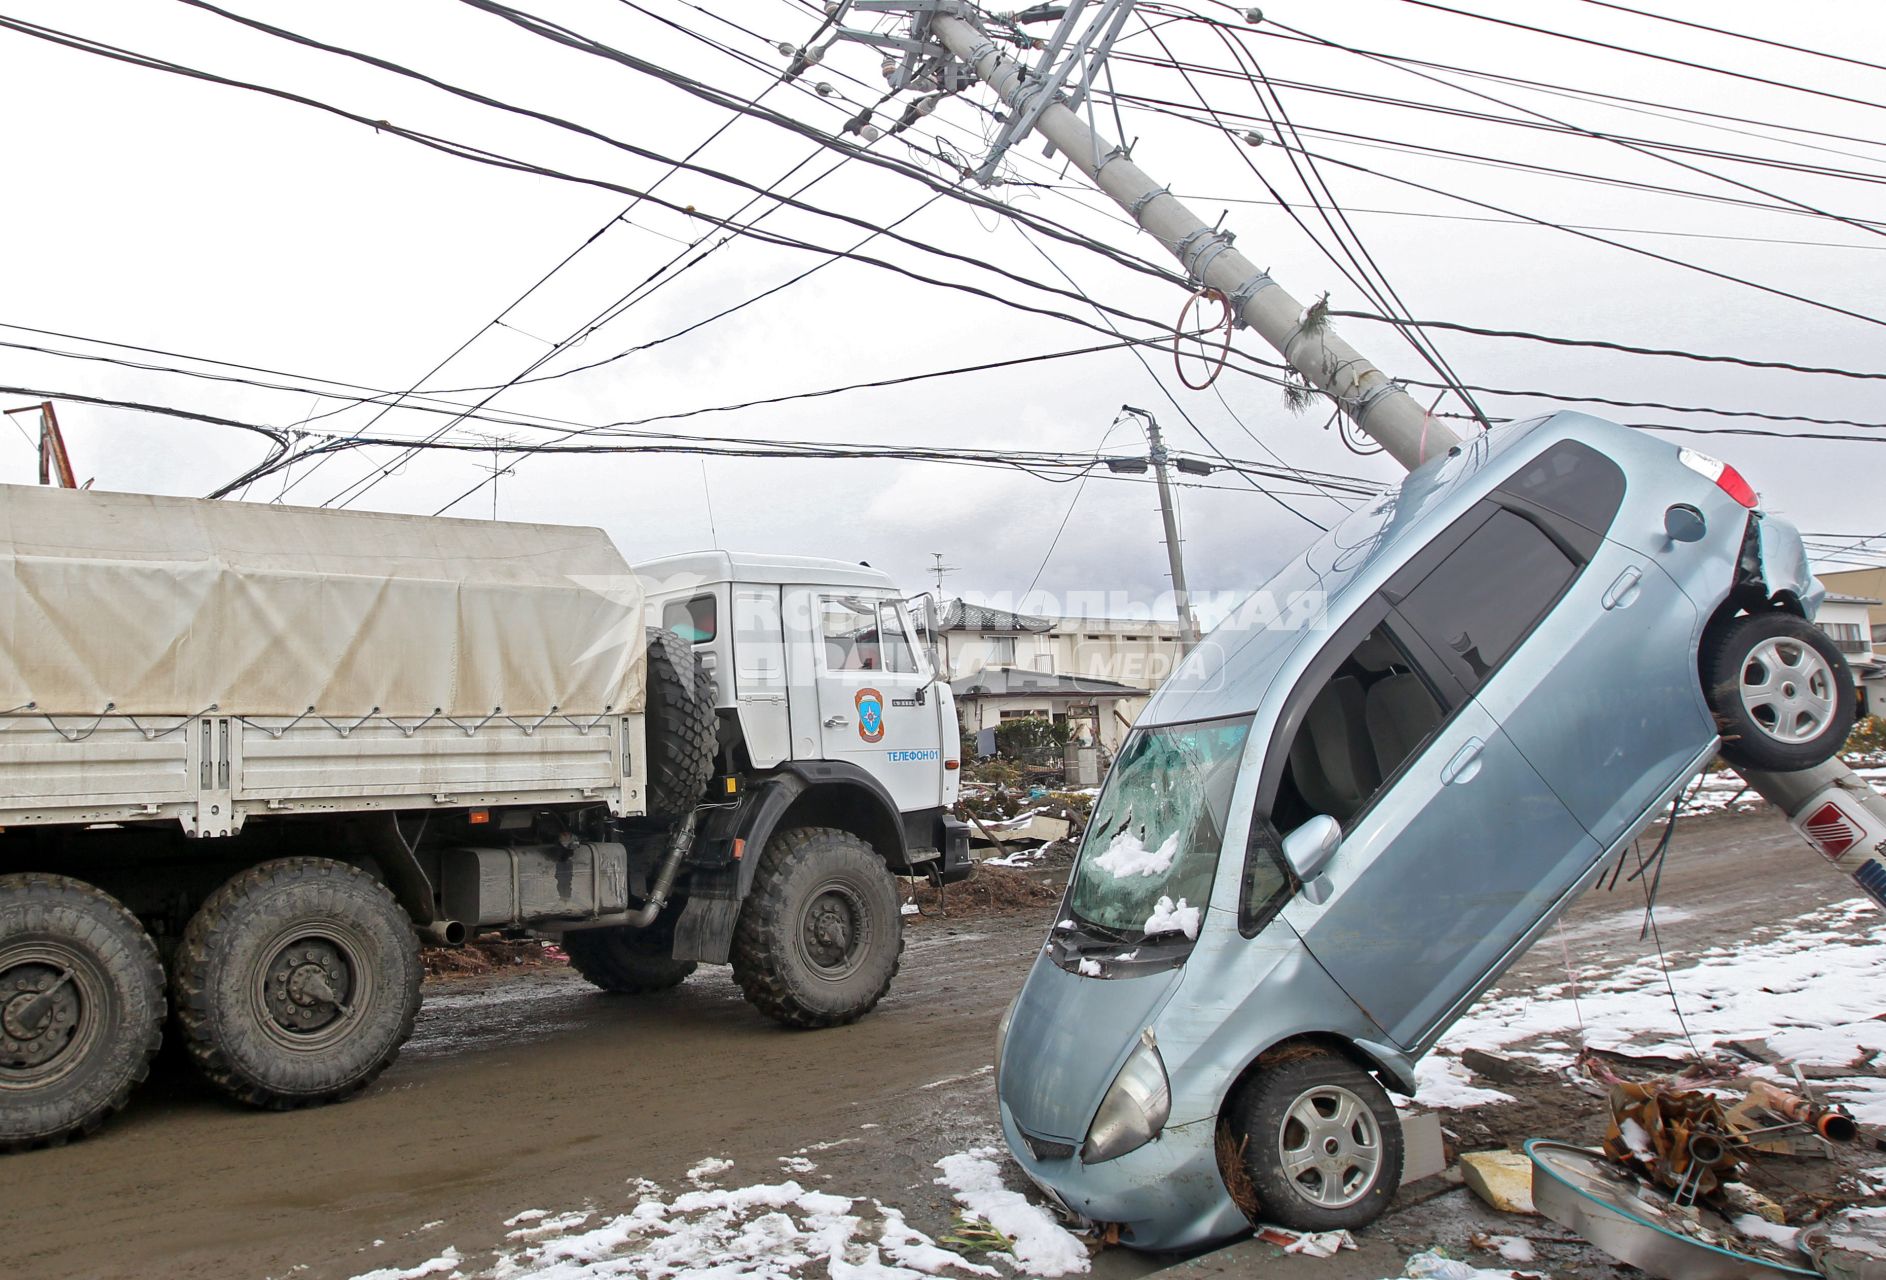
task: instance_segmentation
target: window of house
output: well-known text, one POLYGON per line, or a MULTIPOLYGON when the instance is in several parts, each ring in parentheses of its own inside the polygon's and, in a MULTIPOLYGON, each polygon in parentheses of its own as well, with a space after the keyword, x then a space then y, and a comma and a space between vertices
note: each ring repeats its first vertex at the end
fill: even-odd
POLYGON ((713 640, 717 633, 717 612, 715 596, 710 592, 682 600, 669 601, 662 609, 662 627, 692 644, 704 643, 713 640))
POLYGON ((1277 830, 1287 833, 1317 814, 1331 816, 1347 829, 1447 718, 1443 702, 1384 625, 1373 630, 1350 651, 1308 702, 1290 748, 1272 819, 1277 830))
POLYGON ((1841 652, 1848 654, 1866 653, 1869 649, 1863 626, 1857 623, 1845 623, 1831 622, 1819 624, 1824 632, 1834 641, 1841 652))
POLYGON ((1513 512, 1501 508, 1403 599, 1399 611, 1437 652, 1469 692, 1475 689, 1519 644, 1576 575, 1578 565, 1534 523, 1513 512))
POLYGON ((989 647, 988 664, 994 666, 1014 666, 1016 659, 1016 649, 1014 636, 1001 636, 999 637, 987 637, 985 641, 989 647))
POLYGON ((821 596, 819 603, 819 618, 825 670, 832 672, 883 669, 875 600, 845 596, 821 596))

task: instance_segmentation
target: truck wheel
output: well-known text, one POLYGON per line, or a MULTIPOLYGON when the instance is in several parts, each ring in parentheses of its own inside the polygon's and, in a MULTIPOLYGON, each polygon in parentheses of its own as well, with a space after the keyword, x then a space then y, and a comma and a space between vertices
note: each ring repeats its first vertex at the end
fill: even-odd
POLYGON ((740 910, 731 956, 734 976, 750 1004, 788 1026, 811 1028, 853 1022, 871 1010, 887 990, 899 966, 903 944, 900 905, 889 871, 874 850, 857 836, 836 829, 808 827, 777 833, 766 843, 751 891, 740 910))
POLYGON ((0 1152, 50 1144, 92 1132, 125 1103, 133 1087, 145 1079, 160 1043, 165 1010, 163 977, 156 946, 137 919, 111 896, 78 880, 43 874, 0 875, 0 1152))
POLYGON ((1790 613, 1775 611, 1729 619, 1705 637, 1700 661, 1706 699, 1719 722, 1723 739, 1720 754, 1733 765, 1781 773, 1809 768, 1835 756, 1846 742, 1856 715, 1856 696, 1850 666, 1830 637, 1814 625, 1790 613))
POLYGON ((648 633, 645 723, 648 769, 646 812, 652 818, 669 822, 686 814, 698 804, 713 770, 717 748, 716 717, 712 697, 706 692, 711 686, 689 645, 671 631, 651 628, 648 633))
POLYGON ((1259 1070, 1232 1102, 1226 1121, 1256 1194, 1262 1220, 1301 1230, 1318 1231, 1362 1228, 1379 1217, 1400 1184, 1403 1159, 1402 1128, 1391 1101, 1371 1076, 1349 1060, 1328 1050, 1310 1049, 1259 1070))
POLYGON ((559 941, 573 968, 593 985, 607 992, 622 994, 643 994, 666 990, 679 985, 698 968, 695 961, 674 959, 671 954, 673 939, 672 922, 659 922, 646 928, 618 927, 577 930, 564 933, 559 941))
POLYGON ((323 858, 299 857, 267 862, 236 875, 210 896, 190 922, 172 966, 173 999, 186 1048, 205 1077, 236 1100, 258 1107, 285 1109, 337 1101, 364 1088, 392 1063, 414 1027, 422 975, 416 934, 409 918, 384 886, 356 867, 323 858))

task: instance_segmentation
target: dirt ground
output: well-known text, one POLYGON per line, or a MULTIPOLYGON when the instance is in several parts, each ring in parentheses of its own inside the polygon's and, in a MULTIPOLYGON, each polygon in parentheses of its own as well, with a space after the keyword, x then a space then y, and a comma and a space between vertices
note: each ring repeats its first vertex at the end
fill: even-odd
MULTIPOLYGON (((747 1008, 724 969, 704 969, 673 993, 643 998, 605 997, 556 964, 509 964, 469 976, 431 978, 417 1033, 400 1060, 369 1093, 346 1105, 288 1114, 256 1114, 224 1105, 169 1055, 127 1112, 92 1140, 0 1161, 0 1227, 7 1277, 351 1277, 379 1268, 410 1267, 453 1246, 472 1275, 504 1245, 505 1220, 527 1210, 621 1212, 635 1203, 639 1177, 676 1189, 704 1156, 732 1160, 728 1185, 781 1180, 790 1168, 808 1187, 895 1204, 933 1237, 949 1234, 952 1207, 932 1165, 942 1156, 998 1141, 990 1070, 994 1027, 1051 921, 1056 894, 1022 871, 1005 894, 950 889, 945 919, 933 901, 909 921, 909 946, 894 990, 874 1014, 853 1027, 804 1034, 778 1029, 747 1008)), ((1662 940, 1674 956, 1736 941, 1762 922, 1778 922, 1854 895, 1776 819, 1765 815, 1692 821, 1679 831, 1661 893, 1672 912, 1662 940)), ((1473 1229, 1537 1236, 1541 1270, 1608 1280, 1624 1273, 1540 1220, 1498 1220, 1463 1193, 1434 1182, 1411 1190, 1367 1238, 1369 1252, 1318 1265, 1324 1280, 1386 1275, 1381 1258, 1440 1243, 1466 1255, 1473 1229)), ((1537 1136, 1591 1140, 1602 1103, 1557 1084, 1513 1091, 1516 1102, 1455 1113, 1446 1122, 1467 1150, 1537 1136)), ((1632 899, 1592 893, 1568 916, 1567 933, 1585 953, 1643 954, 1632 899)), ((1536 949, 1498 990, 1524 992, 1563 977, 1557 948, 1536 949)), ((1139 1276, 1175 1260, 1111 1249, 1095 1260, 1102 1280, 1139 1276)))

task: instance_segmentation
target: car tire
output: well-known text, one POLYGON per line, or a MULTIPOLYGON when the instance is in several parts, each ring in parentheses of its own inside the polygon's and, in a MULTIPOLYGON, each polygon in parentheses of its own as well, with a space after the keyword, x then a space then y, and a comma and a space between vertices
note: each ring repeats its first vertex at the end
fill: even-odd
POLYGON ((697 969, 697 962, 672 958, 673 928, 671 919, 645 928, 613 927, 568 931, 558 939, 573 968, 598 989, 615 994, 649 994, 678 986, 697 969))
POLYGON ((162 968, 156 946, 140 922, 113 897, 83 882, 53 874, 0 875, 0 1152, 50 1145, 92 1132, 124 1106, 133 1088, 146 1078, 161 1041, 166 1009, 162 968))
POLYGON ((1369 1074, 1347 1058, 1325 1049, 1297 1049, 1264 1066, 1244 1085, 1227 1110, 1225 1127, 1255 1197, 1260 1220, 1306 1231, 1357 1229, 1372 1222, 1383 1212, 1400 1184, 1403 1162, 1403 1139, 1399 1118, 1385 1090, 1369 1074))
POLYGON ((717 745, 716 719, 711 682, 687 642, 671 631, 651 628, 648 632, 645 719, 648 771, 645 811, 649 818, 665 823, 678 819, 698 806, 714 767, 717 745))
POLYGON ((283 1110, 334 1102, 363 1090, 393 1062, 413 1029, 420 1002, 421 967, 417 935, 407 915, 384 885, 354 866, 323 858, 299 857, 266 862, 233 877, 208 898, 188 926, 172 967, 172 994, 185 1047, 202 1075, 229 1097, 251 1106, 283 1110))
POLYGON ((803 1029, 851 1023, 870 1011, 888 989, 898 969, 903 947, 901 904, 890 873, 879 855, 859 837, 837 829, 809 827, 778 832, 768 841, 737 922, 731 956, 734 977, 751 1005, 783 1024, 803 1029))
POLYGON ((1845 744, 1855 719, 1857 702, 1851 668, 1831 638, 1816 626, 1793 614, 1778 610, 1732 618, 1718 625, 1705 637, 1700 662, 1705 697, 1718 722, 1722 737, 1721 754, 1730 764, 1764 771, 1789 772, 1813 767, 1835 756, 1845 744))

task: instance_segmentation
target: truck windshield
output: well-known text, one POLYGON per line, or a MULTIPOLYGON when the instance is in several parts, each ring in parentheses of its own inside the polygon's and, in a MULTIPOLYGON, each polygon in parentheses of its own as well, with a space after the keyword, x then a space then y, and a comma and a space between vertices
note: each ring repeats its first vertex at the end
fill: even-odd
POLYGON ((1075 924, 1133 941, 1169 933, 1196 939, 1211 890, 1233 789, 1250 725, 1250 716, 1134 730, 1113 765, 1085 835, 1067 901, 1075 924))

